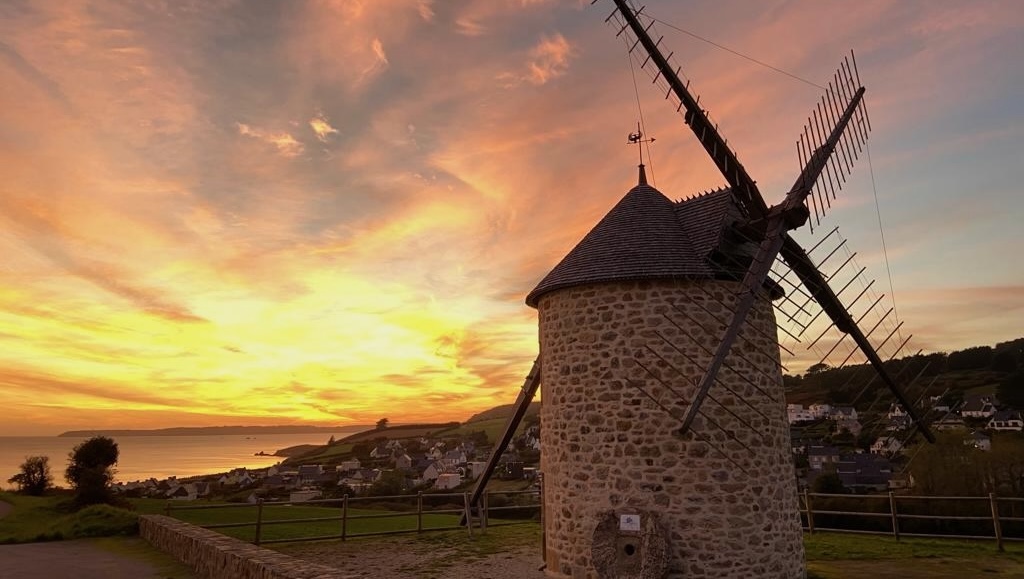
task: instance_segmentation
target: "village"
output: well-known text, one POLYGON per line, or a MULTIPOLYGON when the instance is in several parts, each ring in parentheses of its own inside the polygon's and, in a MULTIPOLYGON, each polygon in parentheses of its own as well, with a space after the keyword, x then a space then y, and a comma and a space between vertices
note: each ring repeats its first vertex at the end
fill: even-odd
MULTIPOLYGON (((343 496, 388 496, 421 492, 433 493, 460 492, 471 486, 483 470, 492 447, 483 431, 476 431, 464 436, 399 438, 400 434, 387 437, 384 429, 372 432, 381 435, 368 441, 351 444, 332 440, 323 448, 330 450, 332 446, 351 446, 351 450, 334 454, 326 459, 308 463, 301 454, 266 468, 237 468, 225 473, 182 478, 174 477, 115 483, 113 491, 128 497, 162 498, 185 501, 212 499, 253 503, 259 500, 295 503, 324 498, 339 498, 343 496)), ((525 489, 535 480, 539 464, 539 426, 534 422, 522 430, 503 455, 496 474, 499 479, 521 482, 525 489)), ((389 429, 401 433, 402 426, 389 429)))
MULTIPOLYGON (((188 501, 204 499, 255 502, 259 499, 295 503, 316 499, 348 496, 380 496, 422 492, 459 492, 470 489, 483 470, 493 446, 482 431, 453 436, 403 438, 380 431, 378 437, 350 445, 350 450, 328 455, 327 459, 307 462, 303 453, 266 468, 237 468, 225 473, 181 478, 174 477, 115 483, 114 490, 126 496, 188 501)), ((904 467, 913 433, 909 416, 897 403, 867 423, 853 406, 818 403, 809 405, 787 404, 787 411, 796 476, 801 489, 866 493, 913 489, 913 477, 904 467), (815 483, 824 475, 834 475, 841 487, 815 483)), ((1024 420, 1018 410, 1002 409, 995 395, 969 395, 952 408, 938 396, 923 401, 935 430, 959 436, 965 446, 979 452, 990 452, 993 438, 1024 430, 1024 420)), ((539 466, 539 424, 531 419, 500 459, 496 477, 506 481, 518 481, 527 489, 535 481, 539 466)), ((325 449, 345 443, 329 441, 325 449)))
MULTIPOLYGON (((913 476, 904 467, 914 431, 910 417, 902 407, 894 403, 874 420, 873 428, 866 429, 854 407, 820 403, 811 405, 787 404, 787 416, 791 429, 791 442, 800 488, 829 492, 839 490, 847 492, 864 493, 909 489, 914 487, 913 476), (831 484, 814 484, 825 475, 832 475, 831 484)), ((994 395, 968 395, 961 404, 952 406, 937 395, 921 401, 934 429, 962 439, 963 445, 979 452, 991 452, 993 437, 1024 430, 1024 420, 1018 410, 998 409, 999 403, 994 395)))

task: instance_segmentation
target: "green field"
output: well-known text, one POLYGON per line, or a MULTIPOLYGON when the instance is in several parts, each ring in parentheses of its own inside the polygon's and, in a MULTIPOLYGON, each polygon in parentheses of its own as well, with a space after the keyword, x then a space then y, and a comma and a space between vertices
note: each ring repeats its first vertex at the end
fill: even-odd
MULTIPOLYGON (((911 538, 830 533, 805 535, 809 579, 855 579, 863 577, 899 577, 903 579, 951 579, 965 577, 1024 577, 1024 544, 1007 542, 1005 552, 998 552, 993 541, 911 538)), ((71 514, 63 505, 69 500, 67 496, 32 497, 0 492, 0 501, 11 503, 15 508, 0 520, 0 543, 11 543, 132 534, 137 530, 137 514, 162 513, 167 503, 163 500, 145 499, 131 501, 134 512, 100 504, 71 514)), ((264 505, 262 539, 269 540, 336 535, 341 533, 340 507, 264 505), (312 518, 330 518, 334 520, 272 524, 272 520, 293 521, 312 518)), ((404 535, 403 541, 435 544, 441 548, 456 543, 473 546, 453 550, 468 556, 479 555, 482 540, 490 553, 538 542, 539 526, 534 523, 494 530, 471 539, 465 531, 440 532, 404 535)), ((257 506, 244 505, 213 509, 173 510, 172 516, 199 525, 254 522, 257 506)), ((360 519, 351 517, 347 522, 347 535, 416 530, 416 514, 403 512, 400 517, 360 519)), ((459 514, 423 514, 423 529, 458 526, 459 514)), ((254 527, 219 529, 225 534, 250 542, 254 537, 254 527)), ((349 517, 385 514, 393 511, 349 508, 349 517)), ((362 541, 372 545, 375 538, 367 538, 362 541)))
MULTIPOLYGON (((261 539, 267 541, 324 536, 340 536, 342 528, 341 507, 287 505, 263 505, 261 539), (320 518, 332 520, 321 521, 285 522, 273 522, 320 518)), ((349 508, 345 527, 347 535, 410 531, 417 530, 417 517, 415 513, 349 508), (396 515, 376 518, 358 518, 368 515, 396 515)), ((254 505, 234 505, 220 508, 172 510, 171 515, 181 520, 201 526, 242 523, 256 523, 258 508, 254 505)), ((454 527, 459 526, 460 516, 456 514, 441 514, 423 513, 423 529, 454 527)), ((255 538, 255 526, 220 528, 215 530, 227 535, 250 542, 255 538)))
MULTIPOLYGON (((445 430, 436 432, 434 436, 443 437, 464 437, 474 432, 483 431, 487 436, 488 441, 495 444, 504 431, 508 421, 507 417, 476 421, 464 424, 445 430)), ((523 423, 520 423, 517 433, 521 433, 523 429, 523 423)))
POLYGON ((1007 543, 1005 552, 999 553, 993 541, 978 541, 919 538, 903 538, 898 541, 894 537, 833 533, 817 533, 813 535, 804 535, 809 579, 855 579, 866 577, 913 579, 957 579, 971 577, 1024 577, 1024 544, 1007 543))

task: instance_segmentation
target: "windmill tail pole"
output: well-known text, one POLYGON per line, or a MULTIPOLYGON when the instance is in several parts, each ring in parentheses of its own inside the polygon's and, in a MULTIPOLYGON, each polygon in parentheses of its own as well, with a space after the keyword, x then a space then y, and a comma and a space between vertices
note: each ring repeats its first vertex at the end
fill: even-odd
MULTIPOLYGON (((509 418, 503 433, 493 449, 491 455, 470 496, 470 506, 474 507, 478 505, 481 497, 501 457, 508 446, 514 434, 525 415, 540 385, 541 367, 539 358, 534 362, 514 405, 514 412, 509 418)), ((464 519, 461 524, 468 524, 464 519)))

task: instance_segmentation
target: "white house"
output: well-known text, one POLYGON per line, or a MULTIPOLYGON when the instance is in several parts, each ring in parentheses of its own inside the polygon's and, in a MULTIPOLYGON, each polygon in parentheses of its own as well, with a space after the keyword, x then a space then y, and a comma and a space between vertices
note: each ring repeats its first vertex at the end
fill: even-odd
POLYGON ((856 409, 852 406, 837 406, 832 408, 829 414, 830 418, 837 421, 842 420, 851 420, 855 421, 858 420, 858 415, 856 409))
POLYGON ((437 476, 437 477, 434 483, 434 488, 447 490, 455 488, 462 483, 461 476, 457 473, 444 473, 437 476))
POLYGON ((824 418, 830 415, 832 409, 831 405, 827 404, 820 404, 813 404, 809 406, 809 411, 814 417, 814 419, 819 419, 824 418))
POLYGON ((891 455, 900 452, 903 447, 902 443, 894 437, 879 437, 871 447, 871 452, 876 454, 891 455))
POLYGON ((992 430, 1003 431, 1021 431, 1024 427, 1024 422, 1019 411, 1011 410, 1002 410, 994 413, 988 423, 988 428, 992 430))
POLYGON ((791 424, 799 422, 806 422, 815 420, 814 414, 800 404, 787 404, 787 418, 789 423, 791 424))
POLYGON ((929 399, 931 403, 933 411, 943 413, 947 413, 951 410, 949 404, 943 401, 943 397, 940 395, 935 396, 930 396, 929 399))
POLYGON ((961 416, 965 418, 988 418, 996 413, 995 404, 995 398, 991 396, 975 395, 965 399, 960 411, 961 416))
POLYGON ((436 480, 444 471, 443 467, 437 462, 433 462, 425 469, 422 475, 422 479, 425 481, 430 480, 436 480))
POLYGON ((361 464, 358 458, 353 458, 342 462, 335 468, 339 472, 346 472, 353 471, 357 470, 361 468, 361 464))
POLYGON ((907 411, 904 408, 901 404, 895 402, 890 404, 890 408, 887 414, 887 418, 894 419, 902 418, 908 415, 907 411))
POLYGON ((407 453, 403 452, 395 457, 395 468, 400 469, 410 469, 413 463, 412 459, 407 453))

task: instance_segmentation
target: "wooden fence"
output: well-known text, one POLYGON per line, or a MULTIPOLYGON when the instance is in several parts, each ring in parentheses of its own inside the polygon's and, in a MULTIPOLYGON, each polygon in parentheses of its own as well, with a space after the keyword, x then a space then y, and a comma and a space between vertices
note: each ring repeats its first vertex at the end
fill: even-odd
POLYGON ((351 497, 347 495, 334 499, 317 499, 299 502, 269 502, 259 499, 254 503, 226 503, 195 505, 186 505, 170 500, 165 506, 165 514, 172 517, 175 511, 191 511, 217 509, 255 509, 255 519, 241 522, 214 523, 197 525, 211 530, 250 527, 254 528, 253 544, 261 544, 339 539, 344 540, 353 537, 464 529, 472 536, 474 527, 483 530, 491 526, 502 526, 534 521, 533 516, 526 519, 510 519, 507 515, 540 512, 540 492, 535 490, 521 491, 489 491, 483 494, 479 505, 472 509, 470 505, 470 493, 437 493, 367 497, 351 497), (339 522, 337 533, 270 539, 262 538, 265 526, 326 522, 339 522), (277 507, 337 507, 338 515, 320 517, 292 518, 268 518, 269 511, 277 507), (415 528, 391 529, 366 532, 352 532, 351 522, 369 519, 398 519, 415 519, 415 528), (407 501, 414 502, 414 508, 403 511, 388 510, 377 513, 352 513, 361 504, 369 505, 362 510, 372 509, 375 505, 401 503, 407 501), (460 515, 462 524, 450 525, 425 525, 424 515, 445 515, 460 515), (524 496, 537 498, 526 503, 491 505, 493 496, 506 497, 505 503, 509 502, 508 497, 524 496), (460 508, 430 508, 425 502, 437 503, 455 498, 460 508))
POLYGON ((820 531, 893 535, 897 540, 902 536, 994 540, 1000 552, 1006 540, 1024 540, 1024 498, 998 497, 991 493, 986 497, 929 496, 898 495, 890 492, 886 495, 862 495, 811 493, 805 491, 800 511, 804 528, 809 533, 820 531), (860 510, 850 510, 859 506, 860 510))
MULTIPOLYGON (((255 509, 255 520, 198 525, 210 529, 253 527, 254 531, 252 542, 256 544, 308 541, 446 530, 465 529, 471 536, 476 529, 535 521, 540 513, 541 494, 537 490, 485 492, 478 507, 470 508, 469 493, 436 493, 374 497, 348 497, 292 502, 225 503, 189 506, 168 500, 164 513, 170 516, 176 511, 216 509, 255 509), (263 528, 273 525, 338 522, 337 533, 267 539, 263 537, 263 528), (269 518, 268 513, 280 506, 333 506, 338 509, 338 515, 304 518, 269 518), (409 528, 354 532, 351 523, 360 520, 405 518, 410 523, 409 528), (459 515, 463 524, 430 525, 423 519, 429 515, 459 515), (351 512, 364 505, 363 511, 387 503, 394 504, 409 501, 408 510, 383 510, 377 513, 351 512), (501 503, 516 503, 516 496, 528 498, 526 503, 491 505, 493 496, 506 497, 501 503), (428 504, 446 502, 451 507, 458 503, 458 508, 431 508, 428 504), (527 514, 532 516, 524 519, 513 519, 508 516, 527 514)), ((863 495, 812 493, 804 491, 800 513, 805 531, 813 534, 818 531, 892 535, 898 540, 902 536, 993 540, 1002 551, 1005 541, 1024 541, 1024 498, 998 497, 993 494, 985 497, 921 496, 893 494, 863 495)))

